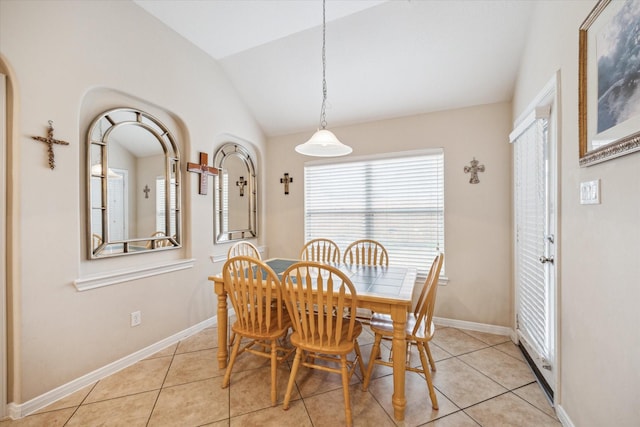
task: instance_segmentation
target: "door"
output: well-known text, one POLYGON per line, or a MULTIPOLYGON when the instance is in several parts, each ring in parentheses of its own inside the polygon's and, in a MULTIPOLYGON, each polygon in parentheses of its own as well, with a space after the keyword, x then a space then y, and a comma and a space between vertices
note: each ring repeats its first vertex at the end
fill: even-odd
POLYGON ((128 209, 128 171, 123 169, 109 168, 108 173, 107 185, 108 187, 107 192, 109 200, 108 209, 108 217, 109 221, 108 238, 109 241, 116 241, 127 240, 129 237, 129 229, 138 224, 129 224, 128 209))
POLYGON ((556 386, 556 256, 555 245, 557 240, 556 213, 557 175, 556 148, 557 132, 555 119, 557 108, 555 79, 538 97, 525 117, 511 134, 514 150, 515 271, 516 319, 516 328, 519 341, 526 357, 551 399, 556 386))

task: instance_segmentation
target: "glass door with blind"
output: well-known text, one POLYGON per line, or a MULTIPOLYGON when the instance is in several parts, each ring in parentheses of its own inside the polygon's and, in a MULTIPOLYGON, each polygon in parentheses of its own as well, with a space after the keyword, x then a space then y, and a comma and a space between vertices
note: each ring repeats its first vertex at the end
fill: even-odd
POLYGON ((556 199, 557 180, 556 157, 555 83, 544 91, 527 115, 510 135, 514 148, 514 185, 516 326, 519 342, 545 390, 552 400, 556 382, 556 255, 555 244, 557 240, 556 199))

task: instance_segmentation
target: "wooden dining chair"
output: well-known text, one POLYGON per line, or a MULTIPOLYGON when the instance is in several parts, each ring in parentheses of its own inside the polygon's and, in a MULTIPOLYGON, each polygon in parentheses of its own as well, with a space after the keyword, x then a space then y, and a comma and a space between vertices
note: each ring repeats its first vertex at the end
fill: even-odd
POLYGON ((383 245, 377 241, 369 239, 362 239, 360 240, 356 240, 347 247, 344 254, 343 261, 345 264, 358 265, 388 266, 389 260, 387 251, 383 245))
MULTIPOLYGON (((435 372, 436 368, 428 343, 433 337, 435 330, 432 320, 433 316, 439 277, 444 259, 444 254, 438 253, 434 260, 413 312, 408 314, 405 331, 407 343, 407 356, 411 345, 415 345, 419 352, 422 368, 410 366, 409 358, 405 356, 407 370, 424 374, 426 380, 433 409, 438 409, 438 404, 429 368, 435 372)), ((392 367, 394 363, 379 358, 381 339, 390 339, 394 336, 393 323, 390 316, 385 314, 373 313, 370 322, 370 327, 375 337, 362 388, 366 391, 370 382, 374 364, 378 364, 392 367)))
POLYGON ((335 313, 342 313, 348 309, 355 310, 357 303, 357 294, 354 286, 348 277, 335 267, 323 263, 308 261, 301 261, 290 266, 283 274, 281 283, 283 296, 289 314, 291 318, 293 331, 290 337, 291 343, 297 348, 288 384, 284 402, 284 410, 288 409, 297 373, 300 365, 310 368, 341 374, 345 407, 346 425, 352 426, 352 415, 349 392, 349 380, 359 365, 362 373, 364 366, 357 339, 362 331, 362 324, 353 318, 347 318, 335 313), (356 356, 350 360, 347 356, 354 352, 356 356))
POLYGON ((300 259, 303 260, 323 262, 328 262, 339 263, 341 259, 340 255, 341 255, 338 245, 332 240, 324 238, 317 238, 309 241, 304 245, 300 254, 300 259))
MULTIPOLYGON (((171 246, 170 240, 168 239, 158 239, 156 240, 155 241, 155 247, 153 241, 153 240, 148 241, 146 245, 147 249, 171 246)), ((153 238, 166 236, 165 232, 159 231, 155 231, 157 232, 152 233, 150 237, 153 238)))
POLYGON ((275 406, 277 402, 277 367, 291 355, 296 348, 285 348, 279 345, 278 339, 285 337, 291 325, 290 319, 285 309, 280 288, 280 281, 276 273, 265 263, 253 257, 245 256, 236 256, 227 260, 223 267, 224 286, 236 315, 236 320, 232 326, 232 330, 236 335, 228 365, 223 379, 222 388, 229 387, 231 373, 235 362, 238 356, 245 352, 270 359, 271 363, 271 403, 275 406), (242 338, 248 338, 248 342, 242 342, 242 338))
MULTIPOLYGON (((261 260, 261 256, 259 250, 255 245, 248 241, 238 241, 229 248, 227 256, 227 259, 237 256, 247 256, 255 258, 261 260)), ((235 333, 232 332, 230 338, 229 342, 229 346, 233 346, 235 339, 235 333)))
POLYGON ((255 245, 250 242, 246 241, 239 241, 230 247, 227 254, 228 259, 237 256, 249 256, 261 260, 261 256, 259 250, 255 245))

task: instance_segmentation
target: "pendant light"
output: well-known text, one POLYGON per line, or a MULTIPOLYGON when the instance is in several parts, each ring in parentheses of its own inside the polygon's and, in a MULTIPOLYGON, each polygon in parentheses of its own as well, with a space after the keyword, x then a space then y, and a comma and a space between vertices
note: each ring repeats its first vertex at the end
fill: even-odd
POLYGON ((326 102, 327 94, 326 71, 326 56, 325 52, 326 38, 326 29, 325 6, 326 0, 323 0, 323 21, 322 34, 323 38, 322 47, 322 61, 323 75, 322 73, 323 96, 320 120, 320 127, 312 136, 308 141, 295 147, 296 151, 304 155, 322 157, 329 157, 342 156, 352 153, 352 148, 346 145, 342 144, 332 132, 326 129, 326 102))

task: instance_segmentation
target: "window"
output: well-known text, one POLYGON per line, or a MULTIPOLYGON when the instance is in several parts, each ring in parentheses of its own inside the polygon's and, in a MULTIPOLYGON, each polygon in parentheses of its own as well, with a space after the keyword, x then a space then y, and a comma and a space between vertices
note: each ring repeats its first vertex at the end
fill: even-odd
POLYGON ((416 267, 419 275, 426 275, 437 250, 444 251, 444 218, 443 149, 432 149, 372 157, 351 158, 347 160, 316 161, 305 164, 305 241, 322 237, 332 239, 344 250, 352 241, 365 238, 377 240, 383 244, 388 251, 391 264, 416 267))

